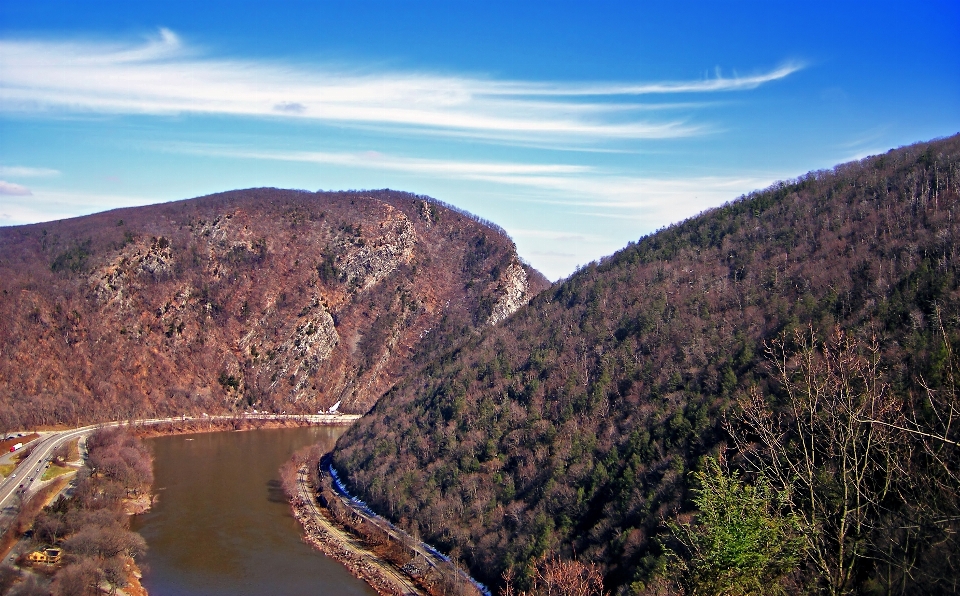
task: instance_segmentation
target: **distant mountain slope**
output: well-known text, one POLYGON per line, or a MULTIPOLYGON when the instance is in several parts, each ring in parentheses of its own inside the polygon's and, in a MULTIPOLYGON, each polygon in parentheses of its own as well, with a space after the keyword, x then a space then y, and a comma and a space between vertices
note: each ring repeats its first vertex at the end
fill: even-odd
POLYGON ((0 425, 5 426, 84 422, 159 414, 228 412, 244 408, 310 413, 342 401, 341 411, 364 412, 418 359, 456 344, 470 331, 501 320, 548 284, 542 275, 521 263, 510 239, 501 230, 431 199, 392 191, 326 193, 252 188, 166 204, 118 210, 69 220, 0 229, 0 425))
POLYGON ((771 187, 644 238, 537 296, 505 325, 490 329, 397 386, 339 440, 334 460, 353 489, 379 511, 462 558, 478 578, 496 585, 504 568, 524 564, 547 550, 603 563, 611 590, 640 590, 658 562, 664 516, 689 505, 688 471, 726 439, 721 420, 735 396, 754 384, 775 392, 763 361, 763 341, 808 324, 822 334, 837 325, 865 335, 877 334, 882 343, 884 363, 906 403, 919 393, 918 378, 937 383, 941 337, 936 310, 955 346, 960 347, 960 260, 960 136, 889 152, 771 187))

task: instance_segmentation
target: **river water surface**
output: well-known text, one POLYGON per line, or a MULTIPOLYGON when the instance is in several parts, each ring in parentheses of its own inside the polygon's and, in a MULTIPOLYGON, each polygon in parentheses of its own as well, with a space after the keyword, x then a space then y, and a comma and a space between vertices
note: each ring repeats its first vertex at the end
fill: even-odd
POLYGON ((329 450, 345 427, 308 427, 302 428, 209 433, 161 437, 146 440, 154 452, 155 493, 160 497, 149 513, 133 518, 133 529, 143 535, 148 545, 143 585, 152 596, 237 596, 248 595, 287 596, 316 595, 347 596, 376 594, 364 582, 351 576, 344 568, 301 541, 301 531, 280 488, 278 469, 298 448, 320 441, 329 450))

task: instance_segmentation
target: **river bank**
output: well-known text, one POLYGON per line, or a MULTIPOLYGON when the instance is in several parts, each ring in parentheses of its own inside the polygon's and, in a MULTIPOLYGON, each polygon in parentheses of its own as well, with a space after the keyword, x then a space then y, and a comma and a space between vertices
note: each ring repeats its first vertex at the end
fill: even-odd
POLYGON ((261 430, 266 429, 293 428, 321 426, 350 426, 357 418, 345 415, 337 417, 297 416, 284 417, 266 416, 261 417, 245 415, 232 417, 184 418, 146 424, 134 424, 129 427, 133 433, 142 438, 216 432, 261 430))
POLYGON ((298 471, 298 494, 291 499, 293 515, 304 529, 304 540, 319 551, 343 565, 351 574, 367 583, 379 594, 392 596, 397 594, 422 596, 429 593, 415 584, 415 582, 394 565, 367 548, 362 541, 339 526, 325 514, 314 496, 316 489, 309 480, 309 474, 305 465, 298 471))
MULTIPOLYGON (((14 558, 17 564, 6 572, 15 592, 30 592, 78 593, 75 586, 98 586, 101 591, 132 596, 145 595, 139 582, 140 570, 135 560, 147 548, 142 538, 130 530, 131 502, 149 495, 152 482, 152 464, 149 452, 138 438, 119 428, 104 428, 85 437, 83 471, 70 479, 63 474, 44 481, 38 490, 21 504, 9 531, 16 541, 14 558), (72 487, 67 493, 62 492, 68 483, 72 487)), ((68 460, 80 463, 80 450, 67 444, 62 444, 53 450, 53 458, 62 463, 68 460)), ((42 461, 29 464, 36 465, 38 475, 42 466, 42 461)))
POLYGON ((381 594, 444 596, 448 594, 479 596, 488 593, 446 557, 380 518, 364 506, 341 491, 329 467, 329 455, 314 454, 299 461, 294 458, 288 465, 296 464, 296 483, 294 487, 285 486, 295 516, 305 530, 304 540, 329 556, 337 560, 353 574, 367 582, 381 594))
POLYGON ((150 594, 186 596, 296 596, 318 592, 330 596, 374 596, 376 592, 334 560, 322 554, 303 541, 300 523, 290 514, 290 505, 280 486, 278 471, 291 454, 304 447, 319 443, 330 449, 345 428, 341 426, 299 426, 245 431, 210 432, 158 436, 145 440, 154 455, 155 493, 158 497, 149 511, 135 518, 133 528, 147 540, 148 550, 142 561, 145 571, 142 583, 150 594))
MULTIPOLYGON (((128 430, 140 439, 153 439, 163 437, 206 434, 225 432, 242 432, 277 429, 289 429, 309 427, 348 426, 353 423, 353 419, 336 420, 293 417, 286 418, 239 416, 227 418, 218 417, 181 419, 157 423, 127 426, 128 430)), ((154 491, 148 496, 142 496, 138 499, 129 501, 127 509, 131 515, 139 516, 148 513, 160 497, 159 492, 154 491)), ((135 562, 131 561, 131 575, 129 588, 131 596, 148 596, 148 590, 139 582, 143 575, 135 562)))
MULTIPOLYGON (((287 415, 243 413, 239 415, 221 416, 184 417, 123 422, 112 422, 99 425, 67 429, 58 429, 60 433, 80 437, 85 440, 87 436, 112 429, 120 430, 139 439, 157 439, 179 435, 216 435, 222 433, 235 436, 254 434, 246 432, 234 433, 238 431, 292 432, 302 428, 343 428, 353 423, 358 415, 287 415)), ((131 520, 149 515, 163 489, 154 490, 144 492, 134 498, 123 498, 118 511, 131 520)), ((131 559, 122 565, 126 586, 119 591, 137 596, 146 596, 150 583, 140 585, 142 575, 136 561, 131 559)), ((6 552, 17 542, 22 532, 4 532, 0 545, 6 552)), ((283 499, 289 523, 297 528, 296 539, 302 545, 298 522, 290 516, 287 501, 283 499)), ((62 567, 63 563, 54 568, 40 567, 40 578, 51 578, 50 573, 62 567)), ((32 542, 17 549, 25 555, 37 548, 32 542)), ((353 587, 342 593, 359 594, 353 587)), ((43 515, 60 515, 55 512, 44 510, 43 515)), ((275 472, 282 459, 269 468, 275 472)), ((214 488, 221 491, 221 486, 215 482, 211 482, 214 488)), ((115 575, 120 571, 120 564, 113 567, 115 575)), ((56 479, 56 484, 64 483, 67 478, 56 479)), ((31 567, 24 558, 24 569, 31 567)), ((247 458, 239 454, 238 462, 247 458)), ((57 544, 57 539, 52 537, 51 544, 57 544)), ((260 484, 253 480, 251 487, 260 484)), ((75 438, 73 452, 77 451, 75 438)), ((360 585, 367 585, 360 580, 360 585)))

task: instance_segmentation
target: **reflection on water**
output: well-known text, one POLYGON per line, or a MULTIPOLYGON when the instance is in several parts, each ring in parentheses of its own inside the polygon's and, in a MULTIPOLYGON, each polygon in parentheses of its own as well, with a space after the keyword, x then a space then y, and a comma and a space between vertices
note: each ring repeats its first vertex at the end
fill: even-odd
POLYGON ((319 441, 330 448, 345 428, 331 427, 302 428, 210 433, 155 438, 147 440, 154 453, 155 491, 160 498, 151 511, 134 519, 133 526, 149 543, 143 583, 152 596, 179 596, 254 595, 285 596, 316 595, 346 596, 375 594, 365 583, 349 575, 344 568, 301 541, 301 528, 292 515, 279 483, 278 468, 299 448, 319 441))

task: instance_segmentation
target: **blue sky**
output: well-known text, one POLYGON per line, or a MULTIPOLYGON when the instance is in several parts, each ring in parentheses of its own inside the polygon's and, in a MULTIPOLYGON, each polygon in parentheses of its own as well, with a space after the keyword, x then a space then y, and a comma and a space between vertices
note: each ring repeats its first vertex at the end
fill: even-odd
POLYGON ((253 186, 314 189, 394 188, 434 196, 502 225, 516 241, 521 256, 554 280, 657 229, 774 182, 907 144, 960 132, 960 4, 956 2, 618 2, 33 2, 0 2, 0 226, 30 223, 253 186))

